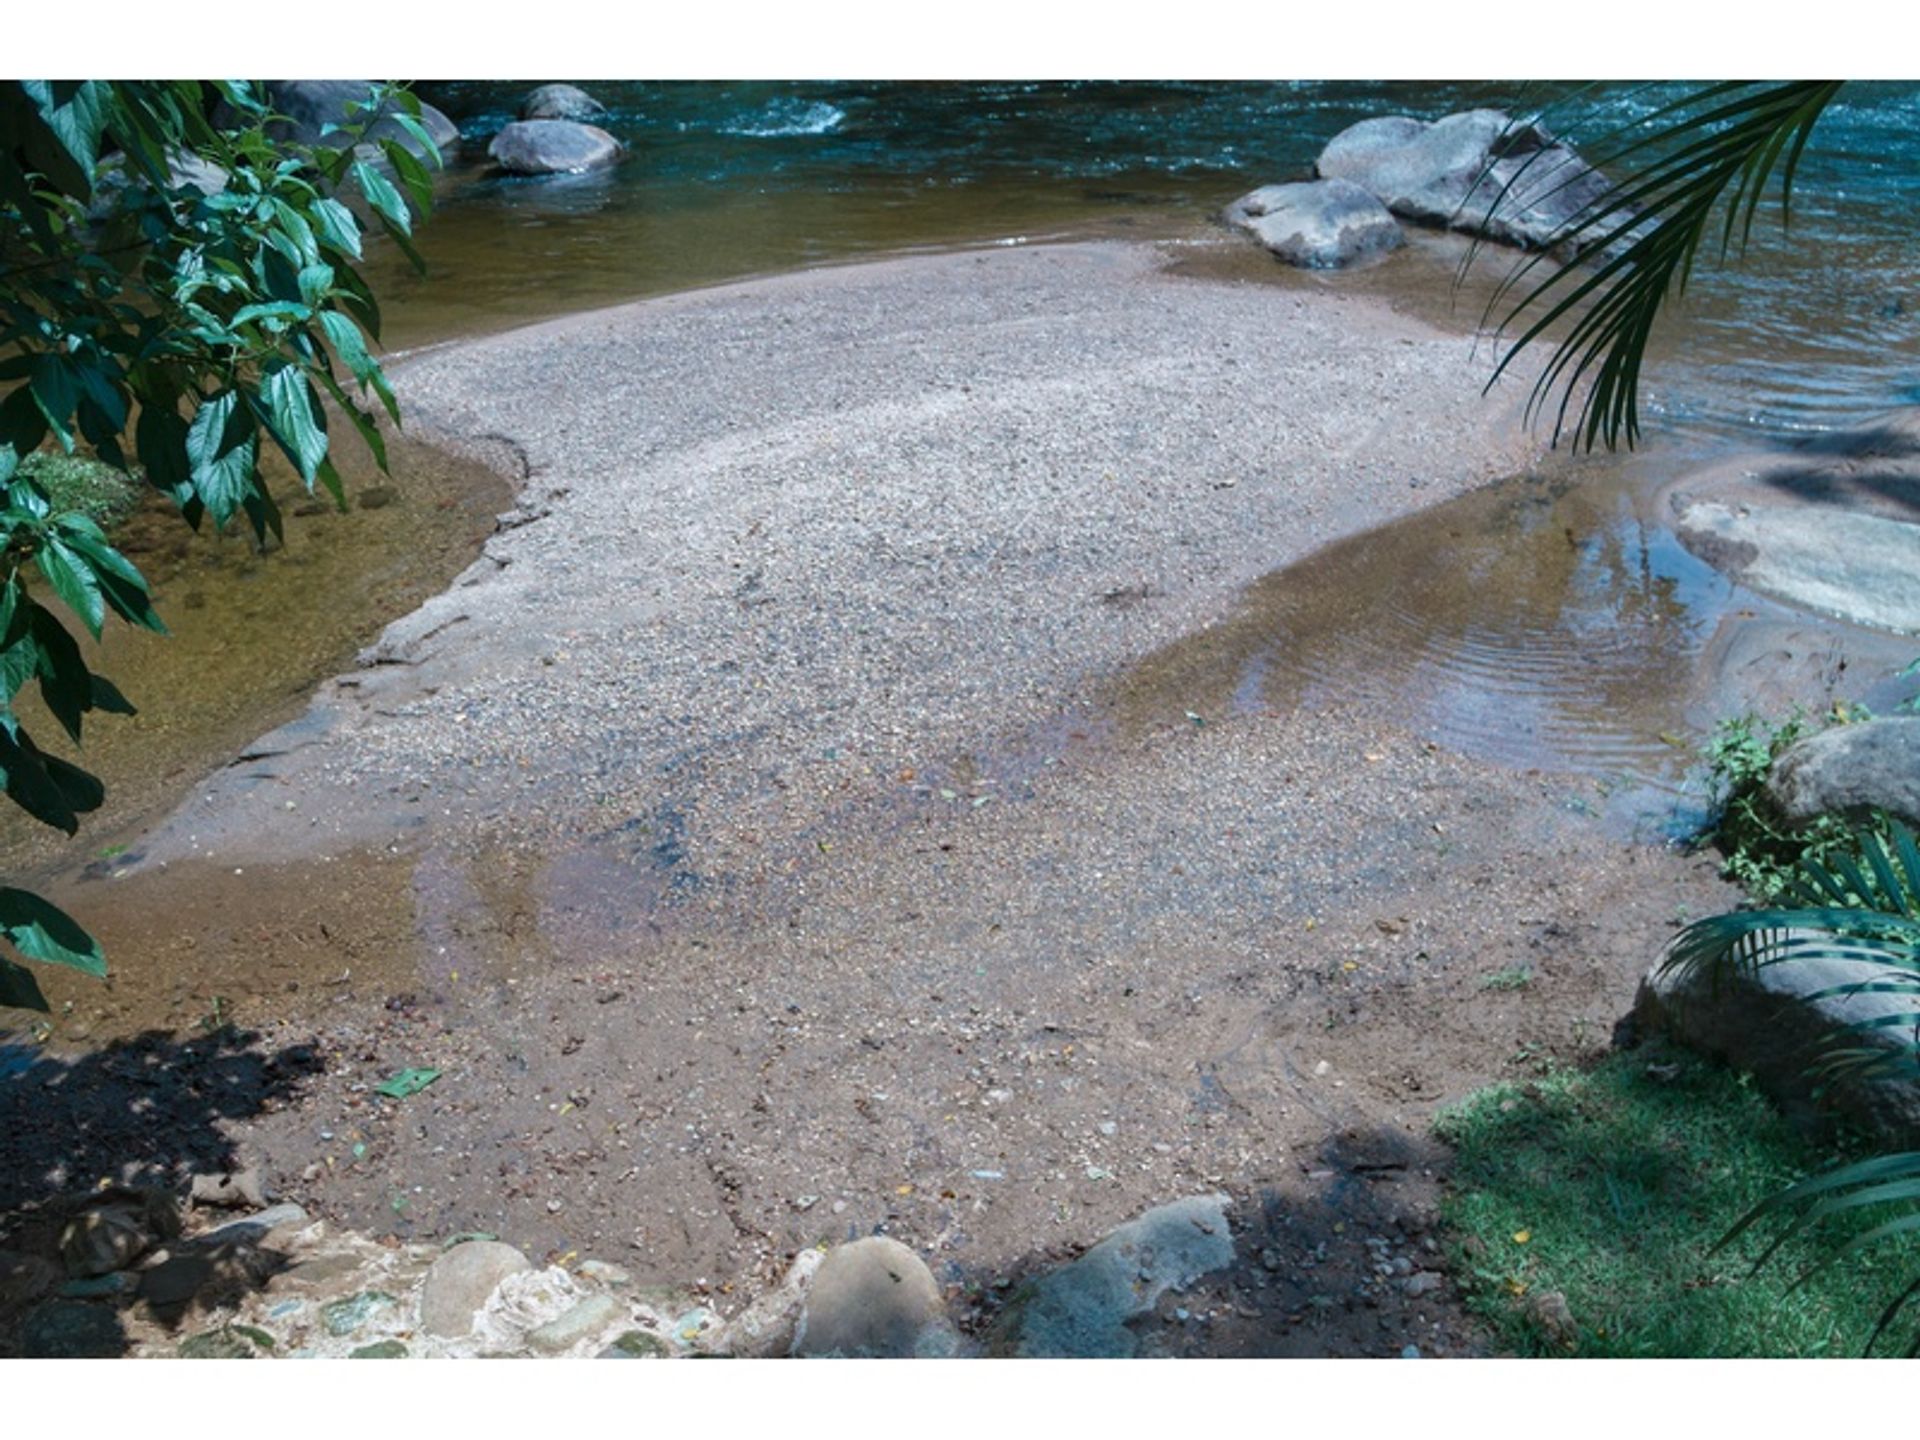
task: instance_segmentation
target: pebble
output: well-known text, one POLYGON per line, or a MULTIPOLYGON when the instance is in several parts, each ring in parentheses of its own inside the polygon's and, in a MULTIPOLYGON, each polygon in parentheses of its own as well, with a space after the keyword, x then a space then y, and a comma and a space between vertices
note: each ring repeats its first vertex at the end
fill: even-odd
POLYGON ((1420 1349, 1417 1345, 1409 1344, 1402 1349, 1401 1354, 1401 1358, 1406 1359, 1417 1359, 1422 1358, 1420 1349))
POLYGON ((1438 1290, 1442 1283, 1441 1277, 1435 1273, 1423 1271, 1410 1276, 1403 1284, 1404 1293, 1413 1298, 1418 1298, 1438 1290))

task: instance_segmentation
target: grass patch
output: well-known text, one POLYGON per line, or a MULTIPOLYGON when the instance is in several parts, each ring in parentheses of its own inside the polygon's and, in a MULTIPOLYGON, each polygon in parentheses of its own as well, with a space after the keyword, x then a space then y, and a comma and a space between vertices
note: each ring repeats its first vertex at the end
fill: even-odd
POLYGON ((1487 973, 1481 977, 1478 988, 1489 991, 1511 992, 1527 988, 1535 977, 1531 965, 1521 963, 1509 967, 1487 973))
POLYGON ((1686 1054, 1645 1049, 1612 1055, 1589 1071, 1555 1071, 1538 1081, 1483 1089, 1440 1117, 1436 1130, 1458 1153, 1443 1213, 1451 1228, 1452 1258, 1470 1308, 1517 1354, 1610 1357, 1785 1357, 1858 1355, 1882 1309, 1920 1269, 1920 1240, 1912 1235, 1855 1256, 1793 1288, 1819 1250, 1796 1240, 1756 1275, 1750 1271, 1774 1232, 1745 1234, 1724 1252, 1707 1252, 1751 1205, 1822 1163, 1759 1093, 1729 1071, 1686 1054), (1539 1296, 1563 1295, 1575 1328, 1566 1336, 1539 1307, 1539 1296))
POLYGON ((20 462, 17 473, 36 482, 45 492, 55 514, 78 510, 109 531, 133 512, 141 497, 142 488, 138 480, 104 463, 85 456, 44 450, 31 453, 20 462))

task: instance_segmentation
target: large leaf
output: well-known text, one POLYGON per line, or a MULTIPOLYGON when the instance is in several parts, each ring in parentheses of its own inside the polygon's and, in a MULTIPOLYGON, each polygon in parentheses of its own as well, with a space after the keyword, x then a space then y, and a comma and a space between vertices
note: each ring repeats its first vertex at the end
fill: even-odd
POLYGON ((258 392, 258 403, 270 433, 294 465, 310 492, 313 487, 316 468, 327 457, 328 443, 323 417, 304 372, 291 364, 271 369, 262 379, 258 392))
POLYGON ((243 506, 255 488, 257 444, 253 427, 234 390, 227 390, 201 405, 188 430, 187 449, 194 492, 212 515, 220 526, 243 506))
POLYGON ((97 942, 65 912, 37 895, 17 888, 0 888, 0 933, 26 958, 73 968, 97 977, 106 975, 106 960, 97 942))

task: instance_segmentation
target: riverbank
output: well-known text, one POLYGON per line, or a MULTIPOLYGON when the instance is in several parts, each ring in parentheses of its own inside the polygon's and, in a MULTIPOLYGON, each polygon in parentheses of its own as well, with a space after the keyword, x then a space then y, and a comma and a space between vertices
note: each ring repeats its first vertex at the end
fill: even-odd
MULTIPOLYGON (((1312 1353, 1442 1352, 1475 1344, 1443 1285, 1384 1313, 1354 1214, 1390 1230, 1430 1212, 1433 1108, 1497 1074, 1602 1048, 1658 935, 1724 896, 1708 862, 1609 839, 1586 780, 1471 761, 1339 696, 1254 715, 1127 687, 1130 664, 1231 614, 1246 583, 1327 543, 1523 467, 1538 449, 1466 340, 1339 294, 1166 276, 1152 247, 1066 244, 892 260, 674 296, 427 352, 398 368, 411 425, 495 456, 519 486, 518 508, 455 587, 396 624, 293 725, 262 738, 100 877, 57 892, 117 956, 112 989, 55 993, 87 1008, 95 1038, 207 1019, 260 1028, 257 1049, 312 1057, 287 1084, 208 1120, 316 1215, 403 1239, 490 1230, 537 1254, 614 1254, 642 1280, 752 1289, 810 1244, 884 1230, 910 1243, 958 1295, 1036 1269, 1166 1198, 1225 1189, 1262 1256, 1215 1334, 1312 1353), (390 1102, 373 1088, 398 1069, 439 1070, 426 1091, 390 1102)), ((134 1154, 152 1175, 187 1162, 144 1122, 142 1145, 96 1125, 75 1176, 134 1154)), ((10 1156, 16 1186, 48 1183, 10 1156)))

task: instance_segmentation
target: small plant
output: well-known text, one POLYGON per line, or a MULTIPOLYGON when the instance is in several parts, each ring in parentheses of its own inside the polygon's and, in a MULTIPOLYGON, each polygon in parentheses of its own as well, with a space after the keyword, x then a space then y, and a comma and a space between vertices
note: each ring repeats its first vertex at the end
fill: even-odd
MULTIPOLYGON (((1783 895, 1795 907, 1736 911, 1698 921, 1675 938, 1663 966, 1670 971, 1754 975, 1765 966, 1794 961, 1842 961, 1865 967, 1864 974, 1814 993, 1808 999, 1838 998, 1865 993, 1888 997, 1899 1008, 1839 1029, 1834 1045, 1815 1068, 1828 1079, 1920 1076, 1920 843, 1905 825, 1883 819, 1879 828, 1852 831, 1849 847, 1821 859, 1803 857, 1783 895), (1868 1031, 1897 1041, 1890 1047, 1844 1043, 1868 1031)), ((1859 1266, 1867 1251, 1920 1234, 1920 1152, 1903 1152, 1843 1165, 1808 1177, 1754 1205, 1720 1242, 1722 1248, 1763 1221, 1783 1221, 1780 1232, 1754 1262, 1756 1271, 1794 1237, 1810 1236, 1822 1252, 1795 1284, 1796 1289, 1843 1260, 1859 1266)), ((1920 1278, 1910 1275, 1879 1316, 1865 1345, 1868 1351, 1920 1294, 1920 1278)), ((1920 1356, 1920 1330, 1904 1353, 1920 1356)))
MULTIPOLYGON (((1767 782, 1778 759, 1789 747, 1812 730, 1806 715, 1798 710, 1783 720, 1773 722, 1752 713, 1723 720, 1706 746, 1704 757, 1717 816, 1703 837, 1723 852, 1722 876, 1740 885, 1759 904, 1777 904, 1794 885, 1796 868, 1806 859, 1819 861, 1845 851, 1852 843, 1854 830, 1838 817, 1823 816, 1803 825, 1788 824, 1767 795, 1767 782)), ((1848 724, 1871 718, 1865 707, 1836 704, 1829 716, 1834 724, 1848 724)))
POLYGON ((1481 990, 1508 992, 1525 989, 1534 980, 1534 973, 1531 966, 1524 962, 1485 974, 1480 981, 1481 990))

